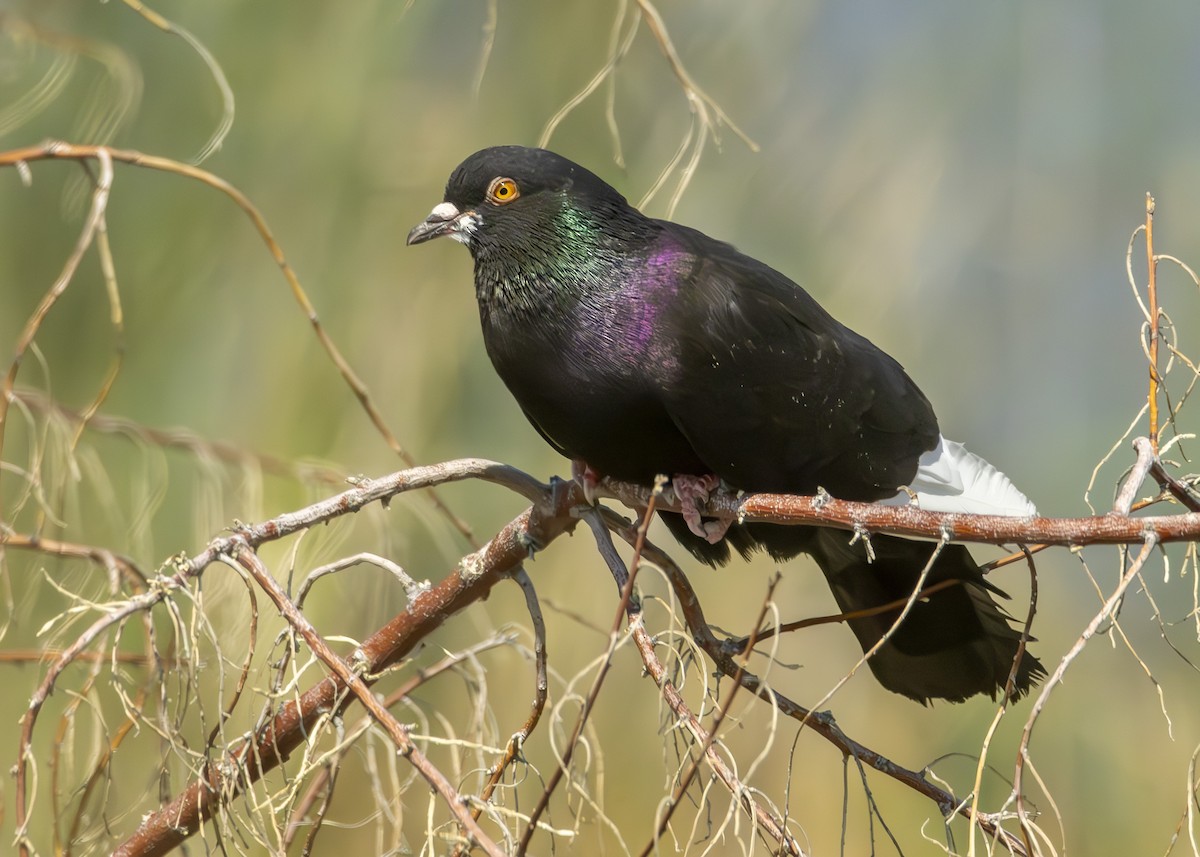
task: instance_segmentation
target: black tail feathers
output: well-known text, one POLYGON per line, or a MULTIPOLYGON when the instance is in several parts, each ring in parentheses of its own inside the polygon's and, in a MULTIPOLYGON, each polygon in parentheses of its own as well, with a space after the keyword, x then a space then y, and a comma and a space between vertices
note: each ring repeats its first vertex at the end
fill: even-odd
MULTIPOLYGON (((981 692, 994 698, 1006 689, 1022 637, 994 596, 1008 597, 987 581, 965 546, 944 545, 925 579, 925 589, 947 580, 959 581, 916 601, 905 619, 867 663, 879 682, 886 688, 925 704, 934 698, 959 702, 981 692)), ((868 611, 898 601, 899 606, 847 621, 865 653, 891 629, 938 545, 886 535, 869 537, 874 559, 868 562, 866 545, 861 539, 852 544, 849 532, 831 528, 783 526, 757 523, 732 526, 723 541, 713 546, 691 533, 680 515, 663 512, 662 517, 675 536, 691 553, 713 566, 728 562, 731 547, 744 556, 761 547, 781 561, 803 552, 812 556, 823 572, 842 613, 868 611)), ((1027 693, 1046 672, 1039 660, 1025 650, 1017 665, 1010 696, 1014 701, 1027 693)))

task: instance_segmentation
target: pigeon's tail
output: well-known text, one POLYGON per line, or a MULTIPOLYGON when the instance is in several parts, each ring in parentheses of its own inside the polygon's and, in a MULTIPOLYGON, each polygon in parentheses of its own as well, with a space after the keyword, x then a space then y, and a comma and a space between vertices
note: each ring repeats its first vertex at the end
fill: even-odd
MULTIPOLYGON (((945 581, 959 581, 915 601, 907 617, 867 663, 879 682, 888 689, 925 704, 935 697, 960 702, 980 692, 995 698, 1005 687, 1016 660, 1021 635, 992 595, 1008 596, 987 582, 965 546, 945 545, 935 558, 924 583, 925 590, 945 581)), ((892 628, 938 545, 883 535, 869 538, 874 557, 869 563, 862 540, 851 544, 846 532, 828 528, 815 528, 806 549, 821 568, 841 610, 846 613, 865 611, 895 602, 898 606, 847 621, 865 651, 869 651, 892 628)), ((1040 661, 1023 651, 1016 672, 1010 699, 1023 696, 1045 673, 1040 661)))
POLYGON ((926 511, 1020 516, 1037 515, 1035 505, 1002 473, 984 459, 968 451, 962 444, 939 437, 938 444, 919 458, 917 474, 906 488, 892 497, 878 502, 888 505, 913 504, 926 511))
MULTIPOLYGON (((964 546, 943 545, 925 579, 925 590, 947 581, 958 581, 917 600, 901 624, 867 662, 879 682, 886 688, 925 704, 936 698, 959 702, 981 692, 995 698, 1006 686, 1016 658, 1021 635, 993 596, 1008 597, 988 582, 964 546)), ((870 536, 871 560, 862 538, 851 543, 852 534, 839 529, 754 523, 731 526, 723 541, 713 546, 691 533, 680 515, 666 512, 661 516, 676 538, 698 558, 716 566, 730 559, 730 546, 745 555, 760 547, 780 561, 804 552, 812 556, 822 570, 842 613, 876 612, 847 620, 865 653, 875 646, 895 624, 938 544, 884 535, 870 536)), ((1025 694, 1046 673, 1041 663, 1026 651, 1018 664, 1011 695, 1014 700, 1025 694)))

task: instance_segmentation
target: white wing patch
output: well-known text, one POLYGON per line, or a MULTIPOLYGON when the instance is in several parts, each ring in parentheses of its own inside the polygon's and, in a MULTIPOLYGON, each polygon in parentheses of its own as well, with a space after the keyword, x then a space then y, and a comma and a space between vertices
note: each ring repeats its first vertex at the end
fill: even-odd
POLYGON ((908 487, 912 494, 902 490, 893 497, 878 502, 885 505, 913 505, 926 511, 1018 516, 1036 516, 1036 507, 1012 483, 1004 474, 980 457, 968 451, 962 444, 940 437, 937 446, 920 457, 917 474, 908 487))

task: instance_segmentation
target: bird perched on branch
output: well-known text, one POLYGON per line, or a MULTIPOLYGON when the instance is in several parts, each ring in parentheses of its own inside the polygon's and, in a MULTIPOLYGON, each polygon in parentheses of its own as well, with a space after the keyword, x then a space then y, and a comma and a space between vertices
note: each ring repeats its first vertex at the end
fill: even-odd
MULTIPOLYGON (((1016 659, 1021 636, 992 596, 1004 594, 987 581, 965 547, 879 535, 855 540, 843 529, 710 520, 696 508, 720 482, 736 490, 812 495, 823 489, 838 499, 916 504, 926 510, 1033 516, 1034 507, 1003 474, 961 446, 942 438, 930 403, 897 362, 828 314, 809 294, 780 272, 692 228, 644 216, 613 188, 584 168, 550 151, 505 145, 471 154, 450 176, 443 201, 407 237, 410 245, 445 235, 466 245, 475 261, 475 285, 486 349, 498 373, 542 437, 574 463, 577 478, 592 482, 603 475, 649 485, 659 473, 669 477, 684 511, 659 513, 675 537, 696 557, 714 566, 761 548, 779 560, 809 553, 823 571, 842 612, 861 611, 909 598, 931 558, 925 585, 959 580, 920 599, 868 663, 882 686, 923 703, 938 697, 958 702, 980 692, 996 697, 1014 673, 1011 695, 1015 700, 1045 673, 1039 661, 1026 652, 1016 659)), ((897 608, 848 620, 865 652, 879 642, 901 613, 897 608)))

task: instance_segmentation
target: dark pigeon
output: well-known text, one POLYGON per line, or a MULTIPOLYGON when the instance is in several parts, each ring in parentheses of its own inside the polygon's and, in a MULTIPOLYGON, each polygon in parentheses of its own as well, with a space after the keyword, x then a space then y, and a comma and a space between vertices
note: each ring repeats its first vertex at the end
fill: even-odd
MULTIPOLYGON (((407 236, 410 245, 446 235, 467 245, 475 262, 475 284, 486 349, 499 375, 541 435, 589 481, 603 475, 649 485, 659 473, 670 476, 688 514, 662 513, 663 521, 686 549, 713 566, 761 548, 780 561, 806 552, 820 565, 842 612, 862 610, 909 597, 934 550, 934 544, 878 534, 869 539, 875 558, 845 530, 700 519, 695 507, 718 482, 743 491, 813 495, 821 489, 842 500, 914 503, 928 510, 1033 515, 1035 507, 995 468, 942 436, 929 401, 895 360, 829 315, 808 293, 778 271, 692 228, 644 216, 595 174, 550 151, 506 145, 482 150, 464 160, 448 180, 444 200, 407 236)), ((987 582, 964 546, 947 545, 935 560, 925 584, 961 580, 921 600, 868 664, 883 687, 924 703, 936 697, 959 702, 979 693, 1004 691, 1021 638, 993 596, 1004 594, 987 582)), ((848 622, 865 651, 878 642, 900 613, 897 609, 848 622)), ((1012 699, 1022 696, 1045 672, 1038 659, 1025 652, 1016 670, 1012 699)))

